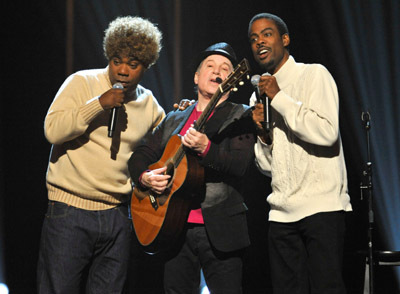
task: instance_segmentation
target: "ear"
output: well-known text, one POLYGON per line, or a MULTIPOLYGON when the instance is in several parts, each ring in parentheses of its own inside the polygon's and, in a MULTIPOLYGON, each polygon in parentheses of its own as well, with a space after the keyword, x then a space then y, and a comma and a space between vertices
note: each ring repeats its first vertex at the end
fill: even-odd
POLYGON ((198 74, 199 76, 198 72, 195 72, 194 78, 194 82, 197 86, 198 82, 198 74))
POLYGON ((288 34, 284 34, 282 37, 282 39, 284 47, 287 47, 290 43, 290 38, 288 34))

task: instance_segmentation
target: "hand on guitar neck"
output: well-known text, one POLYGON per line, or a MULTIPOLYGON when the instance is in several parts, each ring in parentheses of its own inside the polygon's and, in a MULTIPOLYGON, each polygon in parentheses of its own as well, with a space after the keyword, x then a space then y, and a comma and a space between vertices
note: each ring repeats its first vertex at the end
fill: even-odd
POLYGON ((148 188, 154 192, 159 195, 163 193, 167 187, 169 180, 171 176, 167 174, 165 174, 165 172, 167 168, 165 165, 164 167, 144 172, 141 177, 140 181, 141 185, 148 188))
POLYGON ((191 149, 199 154, 201 154, 205 152, 210 142, 208 138, 205 134, 198 131, 194 128, 194 125, 190 125, 192 126, 189 128, 184 136, 182 136, 181 141, 183 145, 191 149))

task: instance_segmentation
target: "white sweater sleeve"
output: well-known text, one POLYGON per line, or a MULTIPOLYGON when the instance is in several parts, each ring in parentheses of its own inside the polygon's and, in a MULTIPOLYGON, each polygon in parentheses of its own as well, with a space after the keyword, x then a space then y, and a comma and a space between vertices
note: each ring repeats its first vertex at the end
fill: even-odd
POLYGON ((272 158, 271 154, 272 150, 272 145, 268 145, 263 142, 259 137, 254 147, 255 155, 255 163, 259 171, 263 174, 267 176, 271 177, 271 164, 272 158))
POLYGON ((338 120, 338 115, 339 107, 337 87, 332 77, 325 67, 321 65, 314 65, 311 70, 305 73, 305 78, 300 80, 305 84, 301 87, 305 89, 302 93, 301 101, 295 100, 282 90, 275 96, 271 103, 272 107, 281 114, 290 130, 299 138, 306 142, 322 146, 331 146, 337 141, 339 133, 338 120))

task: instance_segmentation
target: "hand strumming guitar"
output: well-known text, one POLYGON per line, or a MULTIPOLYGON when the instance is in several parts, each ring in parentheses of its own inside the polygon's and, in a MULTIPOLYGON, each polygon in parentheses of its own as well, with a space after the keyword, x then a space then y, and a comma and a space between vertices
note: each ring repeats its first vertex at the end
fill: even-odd
POLYGON ((167 168, 166 166, 164 167, 144 172, 141 177, 140 181, 141 185, 150 189, 156 193, 158 194, 162 194, 165 190, 167 187, 168 181, 171 177, 172 176, 164 174, 167 168))

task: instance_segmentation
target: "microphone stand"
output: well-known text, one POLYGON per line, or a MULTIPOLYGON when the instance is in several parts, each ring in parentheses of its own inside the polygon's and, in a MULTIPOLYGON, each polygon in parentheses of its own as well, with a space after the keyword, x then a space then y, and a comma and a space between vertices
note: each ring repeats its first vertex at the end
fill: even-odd
POLYGON ((257 86, 254 86, 255 90, 256 98, 257 102, 263 104, 264 108, 264 121, 260 122, 263 128, 267 135, 269 134, 270 130, 270 126, 269 119, 270 121, 269 112, 269 105, 267 105, 268 101, 268 97, 265 96, 267 95, 260 95, 259 90, 257 86))
POLYGON ((270 125, 269 118, 270 120, 269 109, 269 105, 267 105, 268 101, 268 97, 265 96, 267 95, 260 95, 259 91, 258 86, 255 86, 255 92, 257 103, 262 103, 263 105, 264 114, 263 115, 264 121, 260 122, 261 125, 264 132, 264 134, 257 134, 264 138, 265 142, 269 145, 273 143, 272 142, 270 135, 270 125))
POLYGON ((261 98, 262 103, 264 106, 264 120, 261 124, 267 134, 269 134, 270 130, 270 124, 269 119, 270 121, 269 112, 269 105, 266 103, 270 103, 268 101, 269 98, 264 95, 261 98))
POLYGON ((369 132, 371 128, 370 117, 369 112, 362 112, 361 117, 366 133, 367 158, 367 162, 365 164, 365 168, 362 173, 363 177, 363 181, 360 186, 361 192, 361 198, 362 200, 363 191, 367 189, 368 195, 368 246, 369 280, 369 294, 374 294, 374 267, 373 244, 373 227, 374 221, 373 202, 372 179, 372 167, 370 147, 370 136, 369 132))

